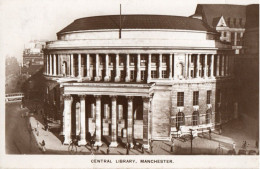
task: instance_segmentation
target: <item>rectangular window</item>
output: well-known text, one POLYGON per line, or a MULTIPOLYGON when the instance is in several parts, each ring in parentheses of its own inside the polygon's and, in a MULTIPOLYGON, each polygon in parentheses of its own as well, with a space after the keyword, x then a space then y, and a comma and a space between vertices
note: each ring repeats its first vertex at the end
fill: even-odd
POLYGON ((109 65, 113 65, 114 59, 114 57, 110 56, 109 57, 109 65))
POLYGON ((167 58, 164 54, 162 57, 162 63, 166 63, 167 62, 167 58))
POLYGON ((151 78, 157 78, 157 72, 158 71, 155 70, 151 71, 151 78))
POLYGON ((111 70, 110 72, 110 76, 113 78, 115 75, 114 70, 111 70))
POLYGON ((120 71, 120 76, 121 80, 124 80, 125 78, 125 71, 123 70, 120 71))
POLYGON ((199 91, 194 91, 193 94, 193 105, 199 105, 199 91))
POLYGON ((145 79, 146 71, 142 70, 144 71, 141 71, 141 80, 144 81, 145 79))
POLYGON ((162 72, 162 78, 167 78, 167 72, 168 71, 164 70, 162 72))
POLYGON ((184 92, 178 92, 177 95, 177 106, 184 106, 184 92))
POLYGON ((119 65, 122 66, 123 66, 125 61, 123 56, 119 56, 119 65))
POLYGON ((130 73, 130 80, 134 80, 134 70, 131 70, 130 73))
POLYGON ((130 56, 130 63, 133 63, 134 65, 135 61, 135 57, 134 56, 130 56))
POLYGON ((151 56, 151 61, 152 63, 156 63, 157 61, 156 56, 151 55, 153 56, 151 56))
POLYGON ((227 32, 224 32, 224 37, 226 37, 227 36, 227 32))
POLYGON ((141 56, 141 61, 139 62, 144 63, 146 62, 146 57, 145 56, 141 56))
POLYGON ((208 90, 207 93, 207 104, 211 104, 211 90, 208 90))

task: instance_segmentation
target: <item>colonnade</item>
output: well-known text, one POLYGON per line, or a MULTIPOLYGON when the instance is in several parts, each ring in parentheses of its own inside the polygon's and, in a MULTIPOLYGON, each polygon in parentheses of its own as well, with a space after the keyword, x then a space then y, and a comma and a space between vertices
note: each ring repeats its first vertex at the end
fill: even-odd
POLYGON ((64 65, 63 60, 66 60, 62 54, 49 54, 45 55, 45 74, 51 76, 58 76, 75 77, 77 67, 77 78, 84 78, 87 80, 102 81, 100 80, 108 81, 113 80, 117 82, 121 81, 128 82, 135 80, 136 82, 149 81, 152 79, 179 79, 184 77, 188 79, 195 78, 210 78, 222 76, 229 76, 233 74, 233 56, 222 54, 185 54, 184 58, 178 60, 176 57, 177 53, 171 54, 150 54, 114 54, 116 59, 111 63, 110 58, 112 54, 69 54, 69 62, 65 63, 69 65, 64 65), (90 55, 95 57, 91 60, 95 60, 95 62, 90 63, 90 55), (136 60, 134 62, 130 61, 130 55, 136 60), (119 63, 119 58, 123 56, 123 60, 119 63), (84 55, 84 59, 85 63, 83 63, 83 59, 82 55, 84 55), (76 60, 78 64, 73 64, 76 60), (112 76, 111 70, 114 72, 112 76), (104 71, 102 74, 100 70, 104 71), (65 66, 65 69, 61 68, 65 66))
MULTIPOLYGON (((72 95, 64 94, 64 103, 63 120, 63 124, 64 144, 69 144, 72 138, 71 137, 72 132, 71 119, 73 97, 72 95)), ((80 106, 78 115, 76 111, 76 125, 78 126, 80 138, 79 145, 86 145, 86 123, 85 119, 86 115, 86 110, 85 105, 86 99, 86 95, 79 95, 80 99, 80 106)), ((102 137, 102 132, 101 125, 102 127, 101 108, 101 99, 102 95, 94 95, 95 101, 95 113, 94 117, 95 121, 95 146, 102 146, 101 135, 102 137)), ((111 119, 111 140, 110 147, 118 147, 117 138, 118 137, 117 130, 118 119, 117 110, 117 97, 119 96, 114 95, 110 95, 111 107, 112 114, 111 119)), ((125 96, 127 100, 127 140, 130 145, 133 146, 133 107, 133 96, 125 96)), ((150 110, 150 105, 151 97, 142 97, 143 103, 143 140, 148 146, 149 132, 149 128, 150 122, 148 119, 148 114, 150 110)))

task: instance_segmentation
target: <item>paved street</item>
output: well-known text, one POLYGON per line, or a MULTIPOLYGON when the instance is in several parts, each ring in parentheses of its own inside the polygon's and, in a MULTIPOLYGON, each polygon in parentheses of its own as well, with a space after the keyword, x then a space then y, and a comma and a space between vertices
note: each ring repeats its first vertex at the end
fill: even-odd
POLYGON ((6 106, 6 126, 5 130, 6 134, 6 153, 9 154, 37 154, 41 153, 41 152, 38 147, 35 143, 33 136, 30 132, 29 128, 28 117, 23 118, 20 116, 29 110, 27 109, 21 109, 20 107, 20 103, 7 103, 6 106))

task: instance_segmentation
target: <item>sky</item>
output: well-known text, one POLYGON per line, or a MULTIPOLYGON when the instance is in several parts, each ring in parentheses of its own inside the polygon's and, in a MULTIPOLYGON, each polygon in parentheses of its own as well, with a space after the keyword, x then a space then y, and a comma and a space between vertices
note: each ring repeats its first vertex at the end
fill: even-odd
POLYGON ((3 57, 13 56, 18 58, 18 61, 22 62, 22 54, 24 47, 32 40, 43 40, 47 41, 56 40, 56 33, 65 27, 76 19, 84 17, 102 15, 119 14, 120 10, 119 6, 122 4, 122 14, 153 14, 187 16, 194 14, 197 3, 226 4, 239 4, 243 5, 248 4, 259 3, 259 0, 0 0, 0 56, 3 57))

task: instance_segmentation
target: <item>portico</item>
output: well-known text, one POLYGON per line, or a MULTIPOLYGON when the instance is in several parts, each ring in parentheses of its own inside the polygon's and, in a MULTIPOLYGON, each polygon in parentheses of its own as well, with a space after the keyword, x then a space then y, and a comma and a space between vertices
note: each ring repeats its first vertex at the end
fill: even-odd
POLYGON ((151 135, 151 131, 149 130, 150 122, 148 114, 151 109, 153 89, 153 84, 130 84, 126 85, 112 83, 114 84, 86 83, 63 83, 64 93, 63 95, 64 99, 63 124, 64 144, 69 144, 73 136, 80 136, 79 145, 85 145, 87 140, 87 135, 88 133, 95 137, 95 146, 102 146, 102 136, 110 136, 111 138, 110 147, 118 147, 118 137, 126 138, 128 143, 133 146, 133 139, 142 139, 145 147, 149 148, 149 143, 148 141, 151 135), (142 127, 142 133, 134 133, 134 127, 142 127), (72 118, 78 114, 79 112, 79 118, 72 118), (79 126, 79 133, 77 133, 77 126, 79 126))

